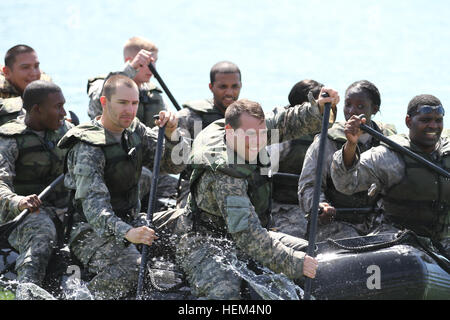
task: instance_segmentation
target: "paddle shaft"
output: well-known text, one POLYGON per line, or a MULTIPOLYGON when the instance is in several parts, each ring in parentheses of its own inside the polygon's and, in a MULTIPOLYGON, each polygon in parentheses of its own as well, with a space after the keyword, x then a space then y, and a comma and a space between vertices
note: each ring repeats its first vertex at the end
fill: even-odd
MULTIPOLYGON (((0 238, 3 239, 7 239, 13 230, 30 214, 30 210, 28 209, 24 209, 21 213, 12 220, 4 224, 0 225, 0 238)), ((48 186, 37 196, 41 200, 45 198, 54 188, 57 185, 63 180, 64 176, 64 173, 59 176, 48 186)))
MULTIPOLYGON (((318 159, 316 171, 313 199, 310 224, 310 229, 308 243, 307 254, 312 257, 316 256, 315 255, 315 245, 317 225, 318 214, 320 195, 322 179, 322 174, 324 162, 324 157, 325 145, 327 137, 328 127, 331 107, 331 103, 326 103, 323 116, 322 128, 320 136, 320 141, 318 155, 318 159)), ((312 278, 306 277, 305 281, 304 300, 310 300, 311 294, 312 278)))
MULTIPOLYGON (((162 155, 163 147, 163 143, 165 128, 165 124, 163 127, 159 127, 157 143, 155 156, 153 168, 151 185, 149 197, 147 216, 147 220, 151 226, 153 219, 153 214, 156 203, 156 194, 160 168, 160 163, 162 155)), ((149 246, 144 244, 142 249, 141 262, 139 272, 136 299, 141 301, 146 270, 147 260, 149 254, 150 248, 149 246)))
POLYGON ((363 131, 365 131, 375 138, 385 143, 390 146, 395 150, 412 158, 422 164, 426 167, 443 176, 450 179, 450 173, 433 163, 424 158, 410 150, 394 142, 377 131, 370 127, 365 124, 361 124, 360 127, 363 131))
POLYGON ((151 62, 148 66, 150 70, 157 80, 162 87, 164 91, 167 95, 176 109, 180 112, 181 108, 170 91, 157 71, 152 63, 151 62))

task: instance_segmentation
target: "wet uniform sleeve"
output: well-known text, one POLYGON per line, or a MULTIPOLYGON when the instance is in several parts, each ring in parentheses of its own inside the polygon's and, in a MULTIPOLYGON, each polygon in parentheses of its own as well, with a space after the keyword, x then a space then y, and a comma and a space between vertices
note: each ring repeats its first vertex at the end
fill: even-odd
POLYGON ((247 182, 243 179, 236 178, 219 173, 206 172, 206 174, 214 175, 211 193, 214 197, 225 222, 227 228, 238 248, 259 262, 276 272, 283 273, 291 278, 298 278, 302 277, 304 252, 294 250, 286 246, 276 239, 271 237, 268 231, 262 227, 253 206, 250 201, 247 195, 247 182))
POLYGON ((110 202, 110 194, 103 178, 105 165, 105 158, 102 149, 80 142, 69 151, 68 158, 68 172, 65 181, 66 186, 71 189, 76 189, 75 196, 75 200, 81 201, 83 211, 87 221, 98 235, 102 237, 115 236, 117 243, 123 243, 125 235, 132 227, 115 215, 110 202))
POLYGON ((0 141, 0 211, 1 209, 0 221, 5 222, 12 219, 20 213, 18 206, 20 200, 25 197, 15 194, 13 186, 13 180, 15 176, 15 162, 18 157, 18 150, 16 140, 13 138, 1 138, 0 141))
MULTIPOLYGON (((316 172, 318 157, 318 153, 320 141, 320 135, 317 135, 307 151, 298 184, 298 194, 299 204, 302 210, 306 215, 308 217, 312 209, 314 188, 316 177, 316 172)), ((330 202, 326 199, 325 192, 327 188, 328 177, 330 176, 330 168, 334 153, 337 149, 335 143, 327 139, 325 147, 324 166, 323 165, 321 187, 319 202, 330 202)))
POLYGON ((331 176, 334 184, 337 190, 345 194, 350 195, 354 193, 368 190, 374 182, 380 190, 385 190, 400 182, 404 176, 405 172, 405 165, 403 159, 395 152, 383 146, 379 146, 370 149, 357 156, 355 162, 352 167, 347 169, 343 160, 343 147, 334 154, 331 166, 331 176))
MULTIPOLYGON (((319 110, 319 107, 316 103, 306 102, 302 104, 287 108, 285 107, 277 107, 267 114, 266 115, 266 124, 267 126, 269 139, 268 144, 278 143, 280 142, 299 138, 304 135, 317 133, 320 132, 323 118, 319 110), (278 132, 278 137, 274 133, 278 132)), ((330 115, 330 126, 334 121, 334 115, 330 115)))

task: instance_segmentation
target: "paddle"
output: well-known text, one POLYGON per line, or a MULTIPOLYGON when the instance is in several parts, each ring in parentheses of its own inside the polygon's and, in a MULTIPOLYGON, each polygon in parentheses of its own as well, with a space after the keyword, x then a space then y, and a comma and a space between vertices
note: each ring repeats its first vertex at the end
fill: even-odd
POLYGON ((151 62, 148 66, 150 70, 155 77, 158 81, 161 86, 162 86, 164 91, 167 95, 178 112, 179 110, 180 112, 181 108, 162 79, 152 63, 151 62))
MULTIPOLYGON (((146 218, 151 226, 153 219, 153 213, 156 203, 156 194, 158 181, 159 177, 160 163, 162 155, 164 134, 165 130, 165 124, 163 127, 159 127, 156 150, 153 168, 151 185, 149 197, 147 216, 146 218)), ((136 297, 137 301, 142 299, 142 294, 147 262, 148 257, 148 253, 151 248, 147 245, 143 245, 140 268, 139 271, 137 291, 136 297)), ((158 120, 159 116, 157 115, 153 117, 158 120)))
MULTIPOLYGON (((17 216, 12 220, 1 225, 0 226, 0 244, 4 244, 13 230, 30 214, 30 209, 25 209, 17 216)), ((37 196, 41 200, 45 198, 54 188, 57 185, 63 180, 65 174, 61 174, 48 186, 37 196)))
MULTIPOLYGON (((449 179, 450 177, 450 173, 442 168, 431 162, 427 160, 421 156, 406 148, 398 144, 386 137, 382 134, 375 130, 365 124, 360 124, 360 128, 368 133, 375 138, 385 143, 390 146, 395 150, 403 154, 408 156, 422 164, 429 169, 449 179)), ((364 115, 361 115, 360 118, 364 118, 364 115)))
POLYGON ((80 124, 80 121, 78 117, 73 111, 69 111, 71 122, 76 126, 80 124))
MULTIPOLYGON (((312 257, 316 256, 315 255, 315 245, 317 224, 319 204, 324 160, 325 143, 326 143, 329 121, 331 107, 331 103, 325 103, 325 107, 323 115, 322 127, 320 137, 320 141, 318 154, 318 158, 315 181, 313 197, 313 203, 312 207, 310 225, 310 229, 308 243, 307 254, 312 257)), ((307 276, 305 281, 304 300, 310 300, 311 294, 312 279, 307 276)), ((328 97, 328 93, 323 93, 321 97, 328 97)))

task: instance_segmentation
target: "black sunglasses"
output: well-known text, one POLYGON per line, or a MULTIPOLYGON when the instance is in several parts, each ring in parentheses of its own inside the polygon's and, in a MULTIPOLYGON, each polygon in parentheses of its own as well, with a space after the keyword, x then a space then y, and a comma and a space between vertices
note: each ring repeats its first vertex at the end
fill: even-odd
POLYGON ((427 105, 423 105, 418 107, 417 108, 413 113, 412 111, 411 115, 422 114, 429 114, 433 112, 436 112, 443 115, 443 116, 445 115, 445 111, 442 105, 433 106, 427 105))

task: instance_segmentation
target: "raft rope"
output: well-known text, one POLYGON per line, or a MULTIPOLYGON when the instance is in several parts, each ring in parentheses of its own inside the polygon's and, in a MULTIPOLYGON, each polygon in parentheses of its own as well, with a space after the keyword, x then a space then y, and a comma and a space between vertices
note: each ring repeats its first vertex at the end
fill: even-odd
POLYGON ((347 246, 343 245, 332 239, 328 238, 326 241, 333 246, 337 247, 337 248, 358 253, 359 252, 366 252, 381 249, 388 248, 398 244, 404 241, 408 236, 412 236, 416 243, 445 271, 450 274, 450 262, 447 254, 443 250, 443 249, 436 246, 442 256, 442 257, 437 256, 427 245, 423 244, 419 237, 416 233, 411 230, 406 229, 399 232, 394 240, 367 245, 357 246, 347 246))
POLYGON ((182 282, 171 287, 165 288, 160 287, 156 282, 154 274, 151 268, 149 266, 147 269, 150 280, 150 282, 154 289, 161 292, 168 292, 175 291, 181 288, 186 285, 186 280, 183 280, 182 282))

